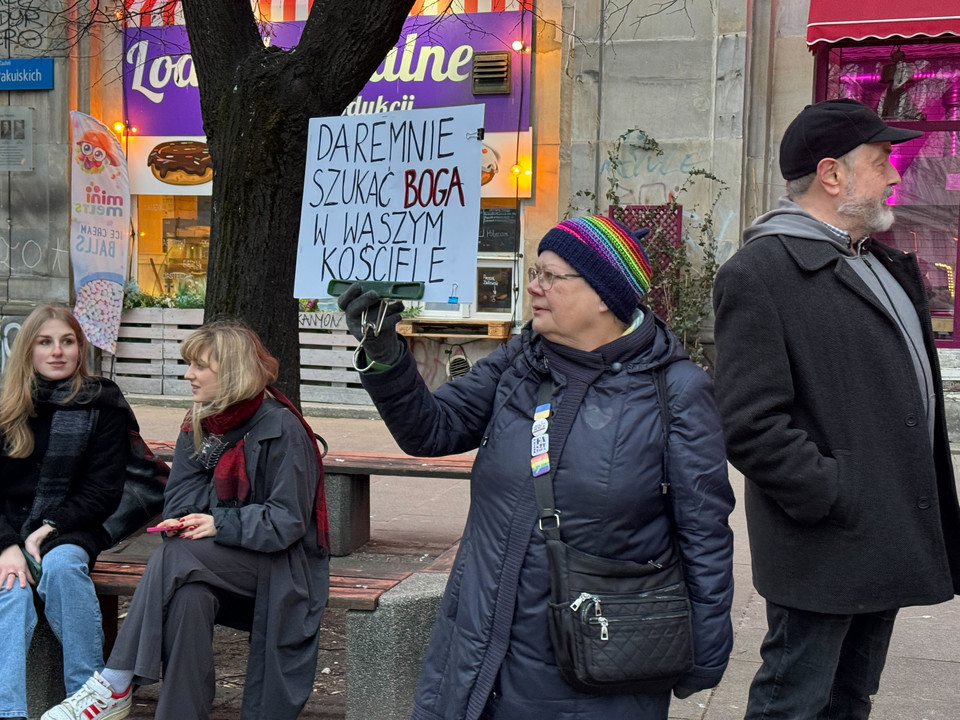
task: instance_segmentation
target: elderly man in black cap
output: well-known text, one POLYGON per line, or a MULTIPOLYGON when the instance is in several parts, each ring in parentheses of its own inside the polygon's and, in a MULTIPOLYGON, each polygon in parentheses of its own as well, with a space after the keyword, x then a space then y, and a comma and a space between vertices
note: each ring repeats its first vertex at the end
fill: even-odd
POLYGON ((716 389, 730 461, 746 476, 745 499, 755 587, 766 600, 768 631, 760 649, 763 662, 751 686, 746 720, 855 720, 869 717, 899 607, 945 602, 960 590, 960 517, 946 429, 940 375, 924 288, 915 256, 884 246, 869 235, 890 228, 895 216, 886 202, 901 177, 890 161, 892 147, 922 134, 888 126, 869 108, 853 100, 830 100, 806 107, 789 126, 780 145, 780 165, 788 189, 778 208, 758 218, 744 233, 744 247, 719 270, 715 291, 717 364, 716 389))

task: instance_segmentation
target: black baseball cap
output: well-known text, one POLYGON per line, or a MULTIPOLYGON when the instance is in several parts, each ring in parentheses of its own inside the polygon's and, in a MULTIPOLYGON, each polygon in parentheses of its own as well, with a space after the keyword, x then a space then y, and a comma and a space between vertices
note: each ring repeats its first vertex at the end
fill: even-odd
POLYGON ((783 177, 788 181, 802 177, 816 171, 819 161, 825 158, 839 158, 862 144, 881 142, 901 143, 922 136, 922 132, 888 126, 871 108, 853 99, 833 99, 806 106, 790 124, 784 134, 780 147, 780 166, 783 177))

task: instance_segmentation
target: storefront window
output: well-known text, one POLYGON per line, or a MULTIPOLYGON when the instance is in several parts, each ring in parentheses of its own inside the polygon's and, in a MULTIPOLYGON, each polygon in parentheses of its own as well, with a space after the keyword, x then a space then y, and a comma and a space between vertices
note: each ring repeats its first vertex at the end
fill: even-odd
POLYGON ((211 198, 203 196, 168 196, 138 195, 138 283, 142 292, 155 296, 175 296, 185 290, 194 289, 205 284, 209 251, 211 198))
POLYGON ((469 318, 487 316, 505 320, 512 319, 517 307, 519 287, 516 282, 519 264, 518 254, 521 232, 519 201, 512 199, 482 198, 481 203, 480 218, 478 232, 478 256, 475 293, 476 301, 471 305, 460 304, 452 295, 449 303, 425 303, 423 309, 429 315, 437 315, 469 318))
POLYGON ((851 97, 873 107, 889 124, 924 131, 922 138, 895 146, 892 161, 903 179, 889 202, 896 207, 897 221, 888 232, 876 235, 879 240, 903 250, 916 253, 927 288, 932 324, 939 346, 960 347, 960 336, 956 331, 957 304, 955 279, 958 261, 958 232, 960 228, 960 160, 958 142, 960 135, 960 44, 931 43, 925 44, 839 47, 831 48, 827 56, 829 64, 824 98, 851 97))

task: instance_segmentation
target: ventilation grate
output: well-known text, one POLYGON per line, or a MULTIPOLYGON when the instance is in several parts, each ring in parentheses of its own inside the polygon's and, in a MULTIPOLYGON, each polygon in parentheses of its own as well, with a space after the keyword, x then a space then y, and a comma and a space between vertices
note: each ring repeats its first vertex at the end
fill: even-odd
POLYGON ((476 95, 509 94, 511 90, 510 75, 510 52, 504 51, 474 52, 471 73, 472 94, 476 95))
POLYGON ((449 379, 455 379, 463 376, 469 373, 471 369, 471 363, 465 355, 462 347, 458 346, 453 352, 448 360, 447 371, 449 379))

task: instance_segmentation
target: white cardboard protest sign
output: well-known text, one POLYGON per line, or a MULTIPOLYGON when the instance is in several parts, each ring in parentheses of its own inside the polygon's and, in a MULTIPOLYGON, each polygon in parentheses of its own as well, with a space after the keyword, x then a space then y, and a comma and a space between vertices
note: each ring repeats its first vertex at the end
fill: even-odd
POLYGON ((424 281, 426 302, 446 302, 453 295, 462 303, 473 303, 475 291, 481 179, 480 164, 482 143, 477 131, 483 127, 483 105, 412 110, 371 115, 315 118, 310 119, 294 295, 300 298, 326 297, 330 279, 401 282, 424 281))

